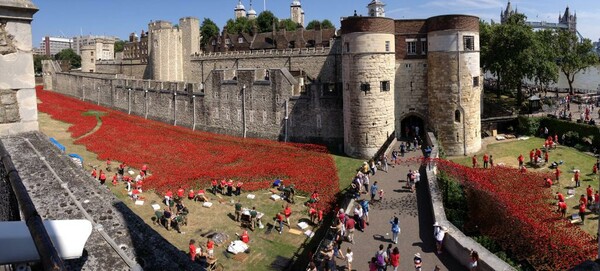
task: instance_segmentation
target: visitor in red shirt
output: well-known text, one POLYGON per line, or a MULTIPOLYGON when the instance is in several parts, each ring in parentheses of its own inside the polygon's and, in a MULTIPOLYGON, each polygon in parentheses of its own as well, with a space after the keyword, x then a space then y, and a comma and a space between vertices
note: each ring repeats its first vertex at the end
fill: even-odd
POLYGON ((558 136, 556 133, 554 137, 554 142, 558 144, 558 136))
POLYGON ((559 182, 559 179, 561 172, 558 166, 557 166, 555 170, 555 175, 557 183, 559 182))
POLYGON ((559 202, 558 205, 558 210, 561 214, 561 218, 562 216, 563 218, 566 216, 567 204, 564 202, 559 202))
POLYGON ((473 154, 472 161, 473 168, 476 168, 477 166, 477 157, 478 156, 474 155, 473 154))
POLYGON ((285 206, 284 212, 285 218, 289 228, 291 228, 290 217, 292 213, 292 211, 289 205, 289 204, 285 206))
POLYGON ((147 168, 148 168, 146 164, 144 164, 141 169, 141 173, 142 172, 145 174, 143 175, 147 175, 147 168))
POLYGON ((279 234, 282 234, 284 220, 283 215, 280 211, 280 213, 277 213, 276 218, 276 220, 279 225, 279 234))
POLYGON ((94 168, 91 173, 91 175, 95 180, 97 177, 97 173, 95 168, 94 168))
POLYGON ((185 190, 180 186, 178 190, 177 191, 177 196, 180 200, 181 199, 184 197, 185 190))
POLYGON ((208 257, 213 258, 214 256, 214 242, 213 240, 209 238, 207 242, 207 251, 208 257))
POLYGON ((241 241, 243 241, 245 243, 249 243, 250 239, 249 241, 249 236, 247 231, 245 229, 240 237, 241 241))
POLYGON ((598 169, 596 164, 593 165, 593 171, 592 169, 593 173, 593 174, 597 174, 598 169))
POLYGON ((170 190, 168 190, 165 194, 164 199, 165 197, 165 204, 168 206, 170 206, 170 201, 172 200, 173 196, 173 192, 170 190))
POLYGON ((225 195, 224 194, 226 193, 227 185, 227 181, 226 179, 222 179, 220 183, 220 189, 221 194, 225 195))
POLYGON ((557 198, 559 202, 564 202, 565 200, 565 198, 563 194, 559 192, 556 192, 557 198))
POLYGON ((103 185, 104 185, 107 178, 105 174, 101 169, 100 172, 100 178, 99 176, 100 184, 103 185))
POLYGON ((211 182, 212 186, 212 193, 216 195, 218 188, 218 181, 215 179, 214 178, 211 182))
POLYGON ((118 177, 116 172, 112 178, 112 182, 113 186, 116 186, 118 183, 118 177))
POLYGON ((233 189, 233 180, 230 179, 227 183, 227 194, 228 196, 232 196, 233 194, 232 195, 233 189))
POLYGON ((534 149, 532 149, 529 154, 530 159, 530 163, 533 163, 533 159, 535 154, 534 149))
MULTIPOLYGON (((197 252, 195 244, 195 240, 193 239, 191 239, 189 243, 189 254, 191 261, 195 261, 196 260, 197 252)), ((198 256, 200 256, 199 254, 198 256)))
POLYGON ((136 182, 136 189, 140 190, 141 192, 143 185, 143 180, 141 179, 137 181, 136 182))
POLYGON ((312 223, 316 225, 315 220, 317 220, 317 211, 315 207, 311 204, 310 207, 309 212, 309 216, 311 220, 312 223))
POLYGON ((588 201, 586 197, 584 196, 586 195, 581 195, 579 202, 581 204, 587 205, 588 203, 588 201))
POLYGON ((576 170, 574 176, 575 183, 575 187, 580 187, 580 174, 578 170, 576 170))
POLYGON ((132 198, 133 200, 137 200, 140 193, 141 193, 140 190, 136 189, 135 188, 132 192, 132 198))
POLYGON ((355 223, 356 223, 354 219, 352 217, 348 217, 346 220, 345 227, 346 228, 348 241, 353 244, 354 242, 355 223))
POLYGON ((536 149, 535 157, 535 161, 536 165, 538 163, 538 159, 541 159, 542 155, 542 151, 540 149, 536 149))
POLYGON ((549 159, 549 153, 547 150, 544 154, 544 157, 545 163, 548 163, 549 159))
POLYGON ((239 181, 236 184, 236 188, 235 192, 237 196, 240 196, 242 191, 243 182, 239 181))
MULTIPOLYGON (((519 166, 519 168, 523 166, 524 160, 524 158, 522 154, 520 154, 518 158, 519 166)), ((531 157, 533 157, 532 155, 531 157)))
POLYGON ((546 178, 546 180, 545 184, 547 187, 551 187, 552 185, 553 184, 551 179, 550 178, 546 178))
POLYGON ((581 218, 582 222, 583 225, 585 221, 585 214, 586 208, 586 204, 582 203, 581 203, 579 207, 579 214, 581 218))
POLYGON ((527 170, 525 166, 523 166, 525 165, 521 166, 520 171, 520 173, 524 173, 523 174, 527 172, 527 170))
POLYGON ((488 154, 486 152, 483 157, 483 166, 484 168, 488 168, 489 158, 488 154))
POLYGON ((589 186, 586 189, 587 198, 587 202, 591 204, 593 201, 593 187, 592 189, 591 185, 587 185, 589 186))

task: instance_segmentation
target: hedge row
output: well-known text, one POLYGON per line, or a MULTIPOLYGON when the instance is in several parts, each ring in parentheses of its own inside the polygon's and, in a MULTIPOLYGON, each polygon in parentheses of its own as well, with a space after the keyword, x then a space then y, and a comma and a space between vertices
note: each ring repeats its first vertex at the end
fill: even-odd
POLYGON ((578 135, 574 140, 573 144, 590 144, 583 141, 584 138, 589 138, 594 146, 600 145, 600 130, 597 126, 567 121, 546 117, 531 117, 519 116, 518 120, 519 126, 518 133, 525 135, 534 135, 539 136, 541 131, 544 127, 548 128, 550 135, 558 134, 561 139, 563 134, 574 135, 578 135))

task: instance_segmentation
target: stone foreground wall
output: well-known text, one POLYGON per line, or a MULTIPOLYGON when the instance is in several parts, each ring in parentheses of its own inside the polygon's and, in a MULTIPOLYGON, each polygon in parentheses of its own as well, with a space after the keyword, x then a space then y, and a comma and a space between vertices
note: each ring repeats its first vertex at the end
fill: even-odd
POLYGON ((39 10, 29 1, 14 1, 0 0, 0 46, 0 135, 9 135, 38 130, 37 109, 33 64, 32 47, 31 22, 33 14, 39 10))

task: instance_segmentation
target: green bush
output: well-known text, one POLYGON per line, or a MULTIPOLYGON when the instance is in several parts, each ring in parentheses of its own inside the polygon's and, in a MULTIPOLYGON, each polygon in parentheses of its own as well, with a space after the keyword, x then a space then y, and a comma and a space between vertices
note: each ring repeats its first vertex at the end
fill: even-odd
POLYGON ((444 199, 444 206, 447 217, 449 221, 459 228, 462 229, 468 217, 467 216, 468 212, 466 199, 464 191, 462 186, 455 180, 451 178, 446 174, 442 170, 437 174, 438 180, 444 199))
POLYGON ((521 135, 537 135, 539 131, 540 127, 540 118, 536 117, 532 117, 520 116, 518 118, 518 133, 521 135))
POLYGON ((564 140, 563 144, 566 145, 570 146, 574 146, 580 143, 580 140, 579 133, 573 131, 569 131, 564 134, 564 140))
POLYGON ((584 141, 590 140, 592 145, 600 145, 600 130, 597 126, 580 123, 578 123, 545 117, 540 119, 540 126, 548 128, 550 135, 558 134, 560 139, 564 133, 565 135, 569 132, 576 133, 578 136, 576 142, 572 142, 572 146, 576 145, 574 144, 590 145, 589 142, 584 141))

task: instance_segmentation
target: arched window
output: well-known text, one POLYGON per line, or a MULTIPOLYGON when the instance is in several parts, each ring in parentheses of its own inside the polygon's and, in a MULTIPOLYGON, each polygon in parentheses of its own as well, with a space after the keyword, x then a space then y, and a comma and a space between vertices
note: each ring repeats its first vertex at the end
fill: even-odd
POLYGON ((459 110, 456 110, 454 114, 455 118, 455 122, 461 122, 461 114, 459 110))

